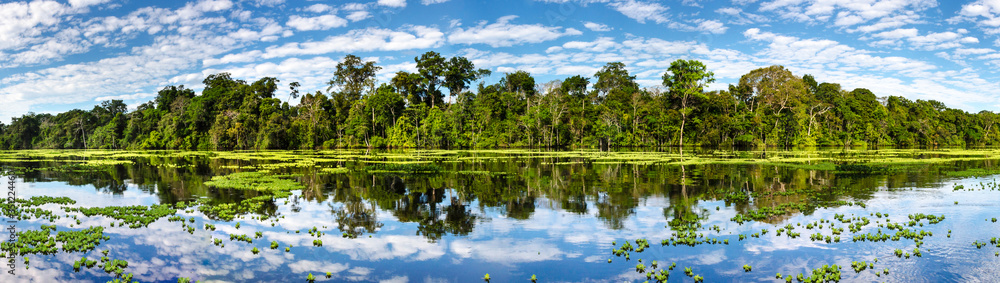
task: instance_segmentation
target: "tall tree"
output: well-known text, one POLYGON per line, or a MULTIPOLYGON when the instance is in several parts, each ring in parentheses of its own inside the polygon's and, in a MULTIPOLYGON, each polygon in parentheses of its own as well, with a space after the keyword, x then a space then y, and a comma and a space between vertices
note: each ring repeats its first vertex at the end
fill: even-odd
POLYGON ((635 81, 635 76, 630 75, 623 62, 612 62, 607 64, 594 74, 598 81, 594 85, 594 89, 605 96, 615 90, 634 89, 638 89, 638 85, 635 81))
POLYGON ((706 66, 700 61, 679 59, 671 63, 667 71, 662 75, 663 85, 668 88, 670 95, 680 100, 681 125, 680 130, 680 151, 683 156, 683 148, 684 130, 687 117, 693 109, 689 104, 689 100, 694 99, 702 99, 706 98, 703 89, 710 83, 714 82, 714 74, 707 70, 706 66))
POLYGON ((414 59, 417 65, 418 73, 422 76, 424 87, 427 97, 432 107, 436 107, 437 101, 443 102, 443 97, 438 88, 441 85, 442 81, 441 77, 446 73, 448 68, 446 59, 436 52, 428 51, 419 57, 415 57, 414 59))
POLYGON ((452 57, 446 64, 444 74, 443 85, 449 89, 449 95, 453 97, 459 93, 467 89, 472 81, 482 78, 491 74, 490 70, 482 69, 476 69, 473 63, 464 57, 452 57))
POLYGON ((376 73, 382 68, 371 61, 365 62, 359 57, 349 53, 336 67, 334 78, 327 83, 329 86, 327 92, 337 85, 350 101, 357 101, 365 91, 373 91, 376 81, 376 73))

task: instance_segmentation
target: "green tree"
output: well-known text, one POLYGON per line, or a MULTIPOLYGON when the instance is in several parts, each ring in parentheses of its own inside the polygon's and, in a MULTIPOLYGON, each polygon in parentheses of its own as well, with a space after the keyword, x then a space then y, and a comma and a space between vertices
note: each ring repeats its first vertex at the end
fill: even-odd
POLYGON ((360 57, 350 54, 345 56, 344 60, 337 64, 334 78, 327 82, 328 86, 327 91, 330 91, 334 87, 340 87, 340 91, 347 95, 348 101, 357 101, 366 90, 370 91, 374 89, 376 78, 376 73, 382 68, 371 61, 364 62, 360 57))
POLYGON ((679 143, 682 156, 683 152, 684 129, 687 117, 693 110, 688 100, 699 100, 707 98, 702 90, 710 83, 714 82, 714 74, 707 70, 706 66, 699 61, 679 59, 671 63, 667 71, 662 75, 663 85, 669 89, 670 95, 680 100, 680 105, 681 121, 679 143))

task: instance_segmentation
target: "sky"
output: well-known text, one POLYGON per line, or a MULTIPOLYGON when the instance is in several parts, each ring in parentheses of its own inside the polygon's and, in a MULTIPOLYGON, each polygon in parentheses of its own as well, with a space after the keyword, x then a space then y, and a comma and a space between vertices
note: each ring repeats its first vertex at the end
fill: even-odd
POLYGON ((304 91, 326 90, 337 63, 350 53, 382 66, 377 79, 385 83, 398 71, 416 71, 414 58, 430 50, 447 57, 462 56, 495 73, 483 81, 494 84, 505 72, 530 71, 539 84, 576 75, 591 76, 607 62, 623 62, 643 87, 662 87, 660 78, 672 60, 683 59, 703 61, 718 79, 709 89, 724 89, 752 69, 781 64, 797 75, 811 74, 820 82, 840 83, 844 89, 868 88, 878 96, 902 96, 912 100, 936 100, 965 111, 1000 110, 1000 0, 954 1, 916 0, 526 0, 494 1, 422 0, 332 1, 250 0, 139 1, 133 0, 0 1, 0 121, 6 123, 26 113, 58 113, 74 109, 89 110, 102 101, 121 98, 131 109, 152 99, 165 86, 182 85, 200 92, 206 75, 224 72, 250 82, 266 77, 277 77, 283 86, 276 96, 287 101, 290 82, 300 82, 304 91))

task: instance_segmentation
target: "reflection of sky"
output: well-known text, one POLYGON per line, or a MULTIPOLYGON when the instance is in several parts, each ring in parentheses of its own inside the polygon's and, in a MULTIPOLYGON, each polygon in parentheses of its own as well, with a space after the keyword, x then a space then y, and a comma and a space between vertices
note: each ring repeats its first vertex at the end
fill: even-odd
MULTIPOLYGON (((472 232, 465 236, 446 235, 435 242, 417 234, 417 223, 400 223, 390 211, 377 210, 377 219, 384 224, 376 233, 352 239, 342 238, 329 203, 301 202, 297 213, 279 199, 277 214, 285 217, 263 221, 244 216, 231 222, 210 221, 198 212, 177 214, 196 218, 194 235, 183 230, 180 223, 162 219, 141 230, 108 226, 113 221, 104 217, 80 217, 80 226, 70 217, 55 221, 61 230, 100 225, 111 239, 85 255, 97 260, 101 250, 110 250, 109 258, 129 261, 128 271, 142 282, 163 281, 176 282, 176 277, 188 277, 204 281, 299 281, 311 273, 321 282, 329 271, 335 281, 423 282, 474 282, 489 272, 496 282, 520 281, 535 273, 546 281, 597 281, 646 280, 632 269, 641 257, 648 267, 651 260, 658 260, 661 267, 677 262, 672 278, 683 278, 683 267, 690 267, 708 280, 723 278, 734 281, 767 281, 777 272, 794 275, 828 264, 840 264, 845 281, 995 281, 1000 279, 993 268, 1000 262, 992 253, 1000 249, 990 246, 977 250, 970 243, 1000 236, 1000 223, 986 222, 986 218, 999 217, 1000 191, 952 192, 950 183, 941 188, 923 188, 876 192, 865 208, 847 207, 820 209, 810 215, 795 214, 779 225, 755 222, 739 225, 728 220, 737 213, 720 201, 699 201, 698 207, 711 213, 702 221, 703 227, 720 226, 723 232, 700 230, 709 238, 730 239, 730 245, 660 246, 659 241, 672 235, 662 211, 670 202, 663 196, 643 198, 619 230, 611 230, 599 217, 592 198, 584 215, 552 208, 558 201, 538 196, 534 211, 527 220, 505 217, 502 210, 469 203, 470 212, 479 217, 472 232), (912 253, 913 240, 881 243, 852 243, 849 230, 841 236, 841 244, 809 241, 809 235, 818 231, 829 235, 829 223, 822 229, 805 229, 805 223, 832 218, 835 213, 862 216, 876 212, 889 213, 893 222, 904 222, 908 213, 945 214, 948 218, 940 224, 914 228, 932 231, 935 236, 925 238, 921 258, 899 259, 891 254, 896 247, 912 253), (623 242, 646 237, 652 246, 643 253, 633 253, 630 261, 611 255, 611 241, 623 242), (870 261, 878 257, 875 270, 890 269, 889 276, 875 277, 871 270, 856 275, 850 268, 850 261, 870 261), (801 237, 774 236, 777 229, 788 223, 803 223, 795 229, 801 237), (264 236, 251 244, 229 240, 228 234, 245 234, 251 237, 259 230, 264 236), (768 235, 737 241, 737 234, 749 234, 768 228, 768 235), (314 226, 326 234, 317 238, 305 232, 314 226), (217 231, 204 231, 204 223, 216 224, 217 231), (213 246, 212 238, 221 238, 226 247, 213 246), (753 272, 743 273, 743 264, 753 265, 753 272), (271 240, 281 245, 276 251, 269 248, 271 240), (322 248, 311 245, 316 238, 323 241, 322 248), (249 251, 253 246, 261 250, 257 255, 249 251), (953 229, 952 238, 945 238, 948 229, 953 229), (292 244, 291 253, 283 250, 292 244)), ((25 198, 36 195, 69 196, 83 206, 154 204, 159 199, 132 186, 121 195, 104 194, 87 186, 70 186, 57 182, 18 184, 20 196, 25 198)), ((110 277, 96 267, 73 273, 71 265, 82 253, 31 256, 31 269, 24 270, 20 260, 17 276, 1 277, 3 282, 39 281, 50 282, 104 282, 110 277)), ((21 221, 18 229, 37 229, 41 222, 21 221)), ((873 221, 861 233, 876 232, 875 217, 868 216, 873 221)), ((966 188, 978 186, 978 180, 964 180, 966 188)), ((45 205, 49 209, 61 214, 58 205, 45 205)), ((846 229, 847 223, 835 225, 846 229)))

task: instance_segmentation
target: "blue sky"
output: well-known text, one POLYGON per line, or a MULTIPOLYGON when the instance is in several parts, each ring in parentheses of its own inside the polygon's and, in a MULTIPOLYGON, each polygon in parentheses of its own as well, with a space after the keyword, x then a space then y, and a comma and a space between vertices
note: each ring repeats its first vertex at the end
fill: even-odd
POLYGON ((416 0, 339 1, 229 0, 156 1, 72 0, 67 1, 7 1, 0 5, 0 118, 4 123, 27 112, 55 113, 77 108, 88 110, 105 99, 122 99, 132 108, 155 97, 156 90, 168 85, 184 85, 199 91, 206 75, 222 72, 250 81, 266 76, 277 77, 284 86, 277 97, 286 98, 288 83, 299 81, 307 91, 324 90, 338 62, 348 53, 378 62, 383 68, 378 77, 384 83, 398 70, 415 71, 414 57, 432 49, 446 56, 466 56, 478 66, 495 72, 486 82, 496 82, 502 73, 525 69, 541 83, 574 75, 590 76, 607 62, 622 61, 644 87, 658 87, 662 73, 673 59, 701 59, 717 76, 711 89, 721 89, 752 69, 780 63, 798 75, 812 74, 821 82, 838 82, 846 89, 869 88, 879 96, 897 95, 913 99, 933 99, 970 112, 1000 109, 998 73, 1000 66, 1000 0, 956 1, 915 0, 691 0, 669 1, 629 0, 526 0, 504 1, 416 0))

